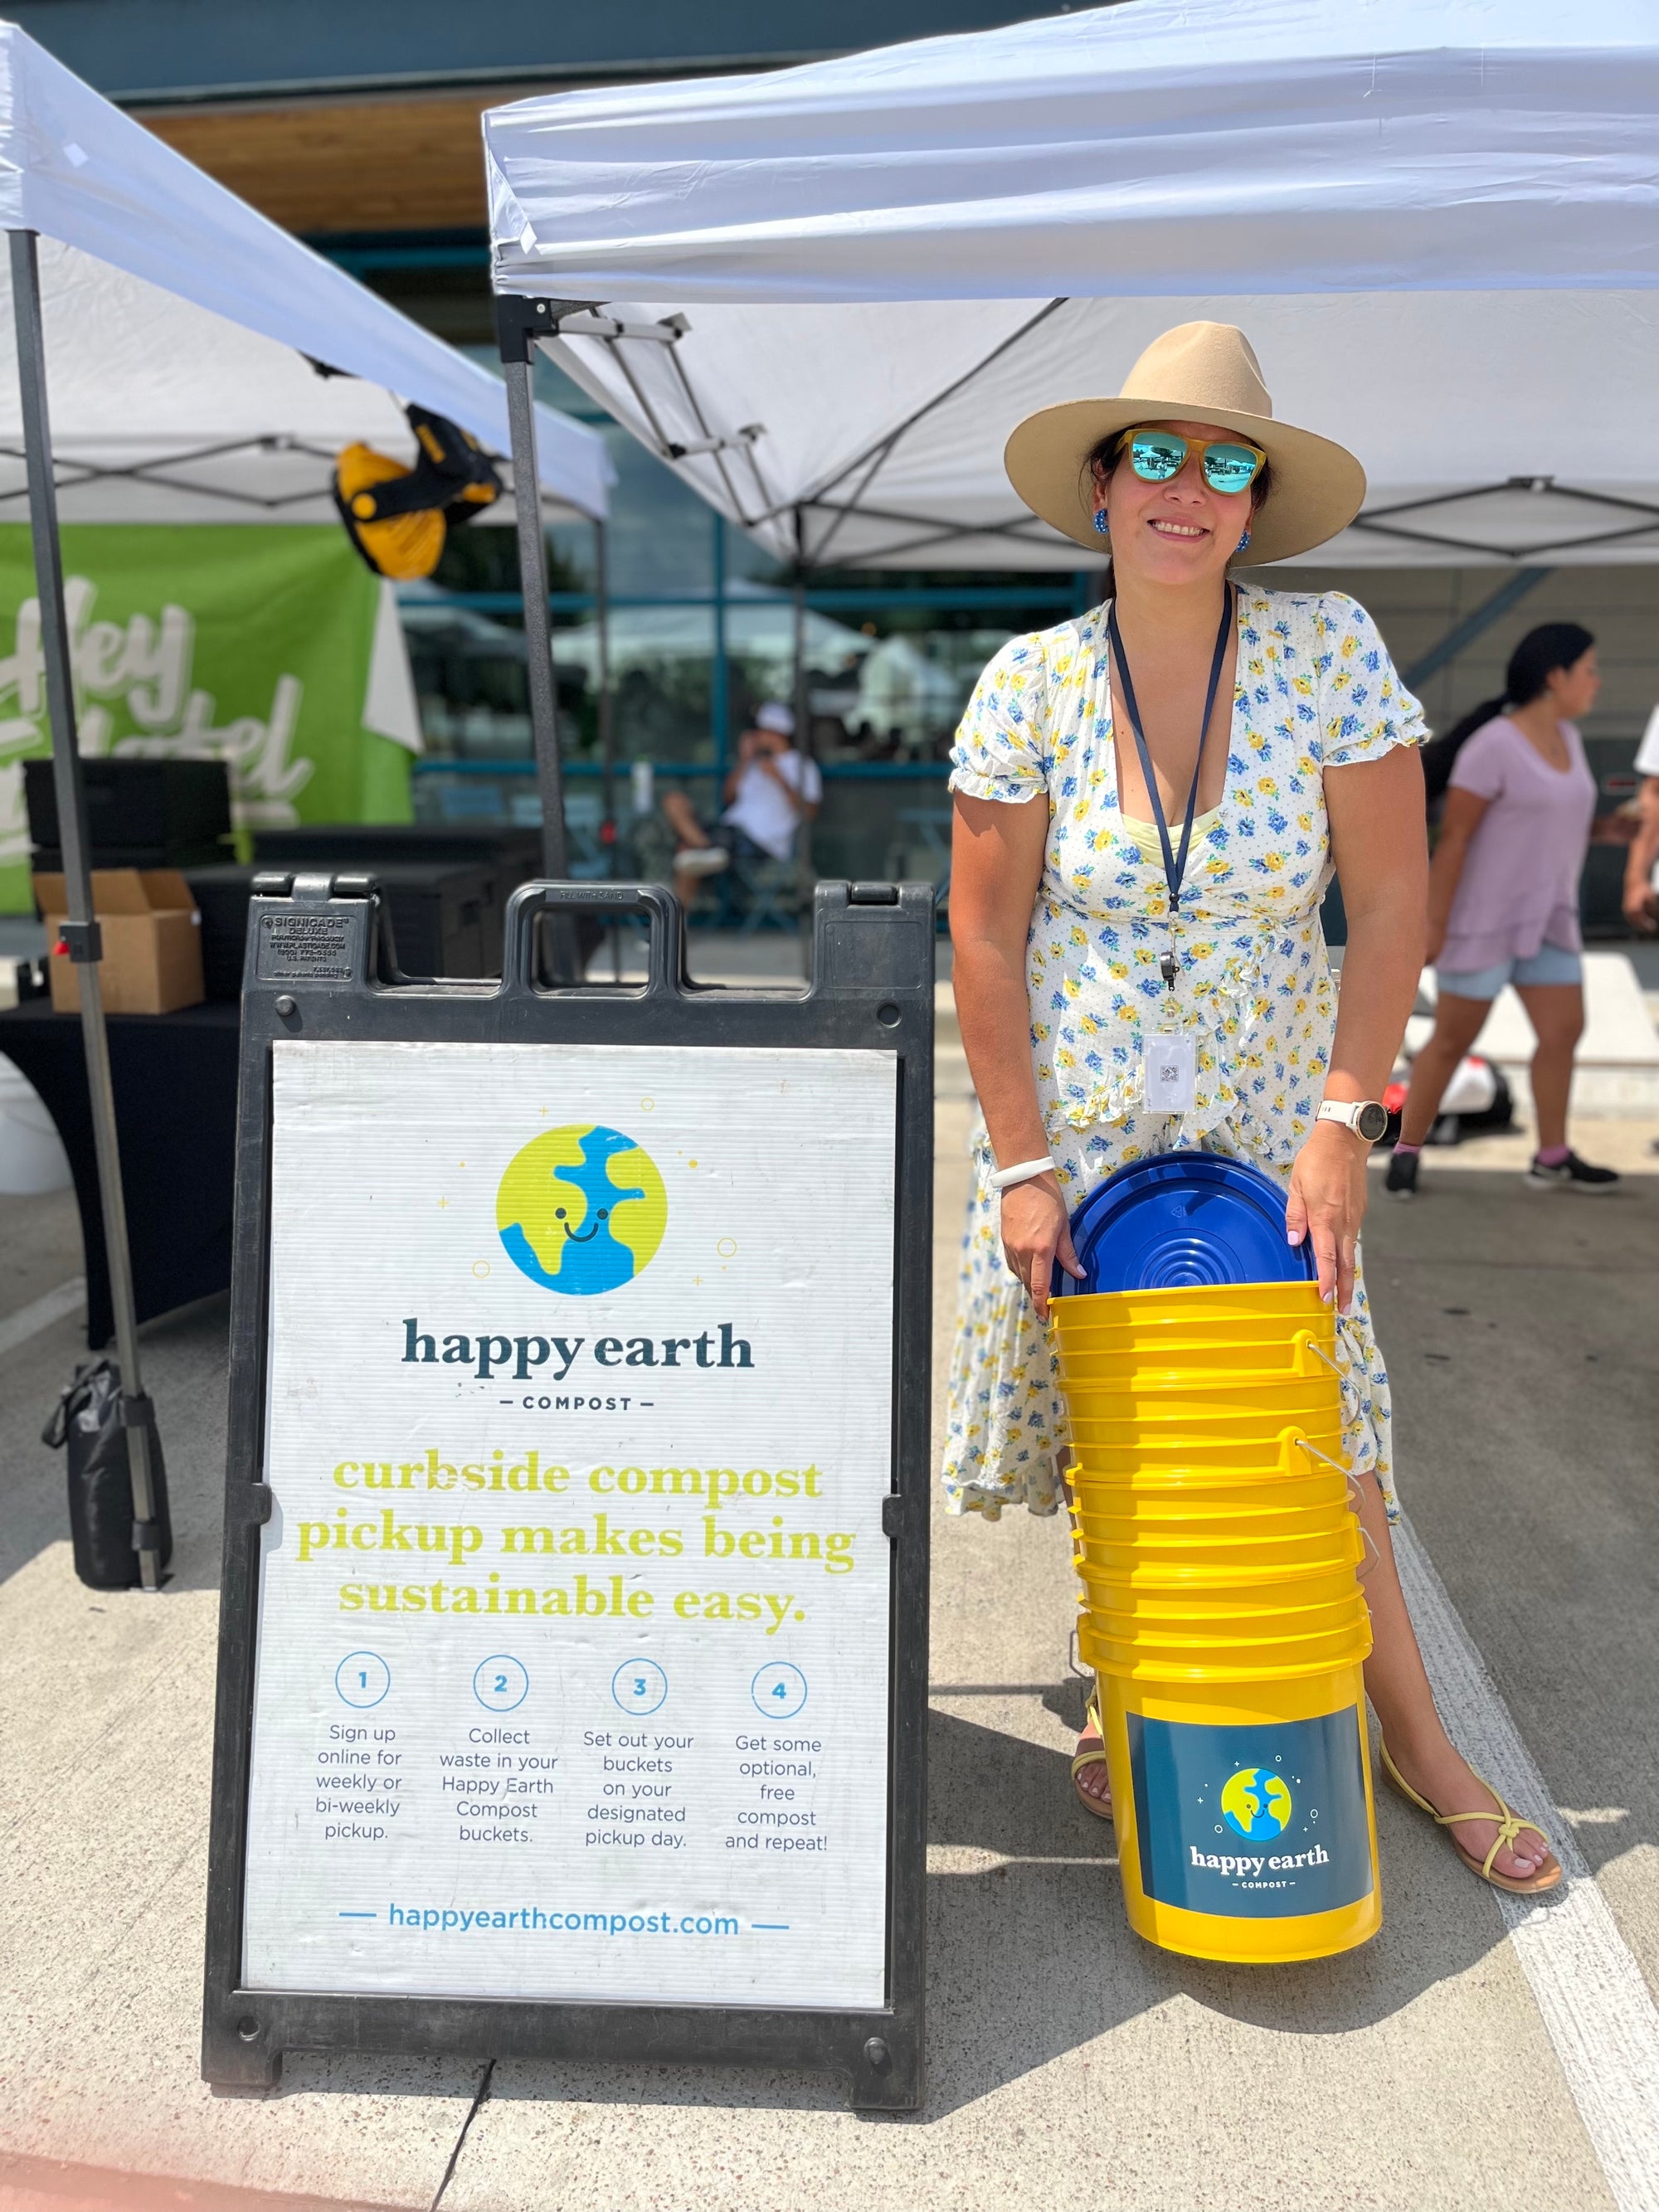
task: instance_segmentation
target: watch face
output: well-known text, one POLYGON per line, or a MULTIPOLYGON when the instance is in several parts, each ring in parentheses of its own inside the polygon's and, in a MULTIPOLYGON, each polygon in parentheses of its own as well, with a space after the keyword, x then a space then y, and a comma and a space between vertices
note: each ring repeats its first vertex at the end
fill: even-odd
POLYGON ((1386 1133, 1389 1117, 1385 1107, 1378 1102, 1364 1102, 1359 1108, 1354 1123, 1358 1134, 1366 1141, 1375 1143, 1386 1133))

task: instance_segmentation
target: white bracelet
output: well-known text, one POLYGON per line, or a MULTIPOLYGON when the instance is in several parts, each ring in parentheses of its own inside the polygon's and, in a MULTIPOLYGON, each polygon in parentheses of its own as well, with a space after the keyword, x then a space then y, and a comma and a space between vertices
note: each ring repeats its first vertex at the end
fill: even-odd
POLYGON ((990 1187, 1000 1194, 1011 1188, 1052 1170, 1053 1163, 1048 1156, 1038 1159, 1030 1160, 992 1173, 989 1178, 990 1187))

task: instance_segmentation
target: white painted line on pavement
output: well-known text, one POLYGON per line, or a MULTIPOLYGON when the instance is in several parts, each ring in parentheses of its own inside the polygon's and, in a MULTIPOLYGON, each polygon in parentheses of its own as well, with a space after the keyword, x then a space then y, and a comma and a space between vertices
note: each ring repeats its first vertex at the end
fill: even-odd
POLYGON ((1619 2212, 1659 2212, 1659 2012, 1571 1830, 1554 1811, 1547 1786, 1410 1522, 1402 1516, 1393 1530, 1401 1578, 1442 1716, 1460 1750, 1522 1814, 1544 1821, 1565 1879, 1561 1888, 1540 1903, 1492 1890, 1619 2212))
POLYGON ((76 1276, 0 1321, 0 1356, 10 1352, 84 1305, 86 1287, 84 1276, 76 1276))

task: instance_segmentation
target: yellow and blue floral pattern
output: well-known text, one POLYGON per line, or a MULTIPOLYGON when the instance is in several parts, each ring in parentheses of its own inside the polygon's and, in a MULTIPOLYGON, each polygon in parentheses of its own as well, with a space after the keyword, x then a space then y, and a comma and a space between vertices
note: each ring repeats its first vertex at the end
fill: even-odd
MULTIPOLYGON (((1047 796, 1050 819, 1046 859, 1027 944, 1030 1037, 1039 1097, 1060 1184, 1073 1210, 1115 1169, 1147 1155, 1194 1146, 1245 1159, 1285 1182, 1322 1097, 1336 1011, 1318 908, 1332 872, 1323 775, 1425 738, 1420 707, 1401 684, 1370 615, 1345 593, 1300 594, 1244 586, 1238 594, 1239 640, 1225 788, 1217 818, 1191 852, 1174 935, 1182 965, 1172 993, 1158 967, 1170 940, 1170 900, 1161 858, 1145 857, 1119 814, 1104 608, 1006 645, 983 672, 957 732, 951 788, 981 799, 1020 804, 1047 796), (1145 1036, 1174 1024, 1194 1036, 1197 1063, 1196 1103, 1184 1116, 1146 1111, 1140 1075, 1145 1036)), ((1050 1514, 1061 1500, 1056 1461, 1068 1440, 1048 1336, 1003 1257, 983 1122, 976 1126, 943 1475, 950 1509, 997 1518, 1006 1504, 1050 1514)), ((1375 1339, 1361 1274, 1352 1315, 1338 1319, 1346 1448, 1354 1473, 1374 1470, 1394 1512, 1388 1377, 1375 1339)))

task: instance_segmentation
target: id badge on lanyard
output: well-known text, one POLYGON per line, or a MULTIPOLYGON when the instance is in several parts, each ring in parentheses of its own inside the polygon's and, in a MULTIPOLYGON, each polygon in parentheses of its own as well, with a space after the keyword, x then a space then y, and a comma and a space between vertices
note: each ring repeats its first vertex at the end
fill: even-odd
POLYGON ((1143 1057, 1144 1096, 1147 1111, 1177 1115, 1188 1112, 1195 1104, 1196 1053, 1194 1037, 1173 1026, 1179 1018, 1174 994, 1180 963, 1176 939, 1181 894, 1190 845, 1205 746, 1233 616, 1234 602, 1231 587, 1224 587, 1221 622, 1216 641, 1195 763, 1177 850, 1171 838, 1144 734, 1127 658, 1119 632, 1115 605, 1108 617, 1109 639, 1123 688, 1124 703, 1138 748, 1149 800, 1159 836, 1170 899, 1170 945, 1159 964, 1170 994, 1165 1027, 1146 1033, 1143 1057))
POLYGON ((1158 1031, 1147 1034, 1145 1043, 1143 1069, 1146 1106, 1150 1112, 1184 1114, 1192 1109, 1195 1102, 1196 1056, 1194 1041, 1189 1034, 1158 1031))

